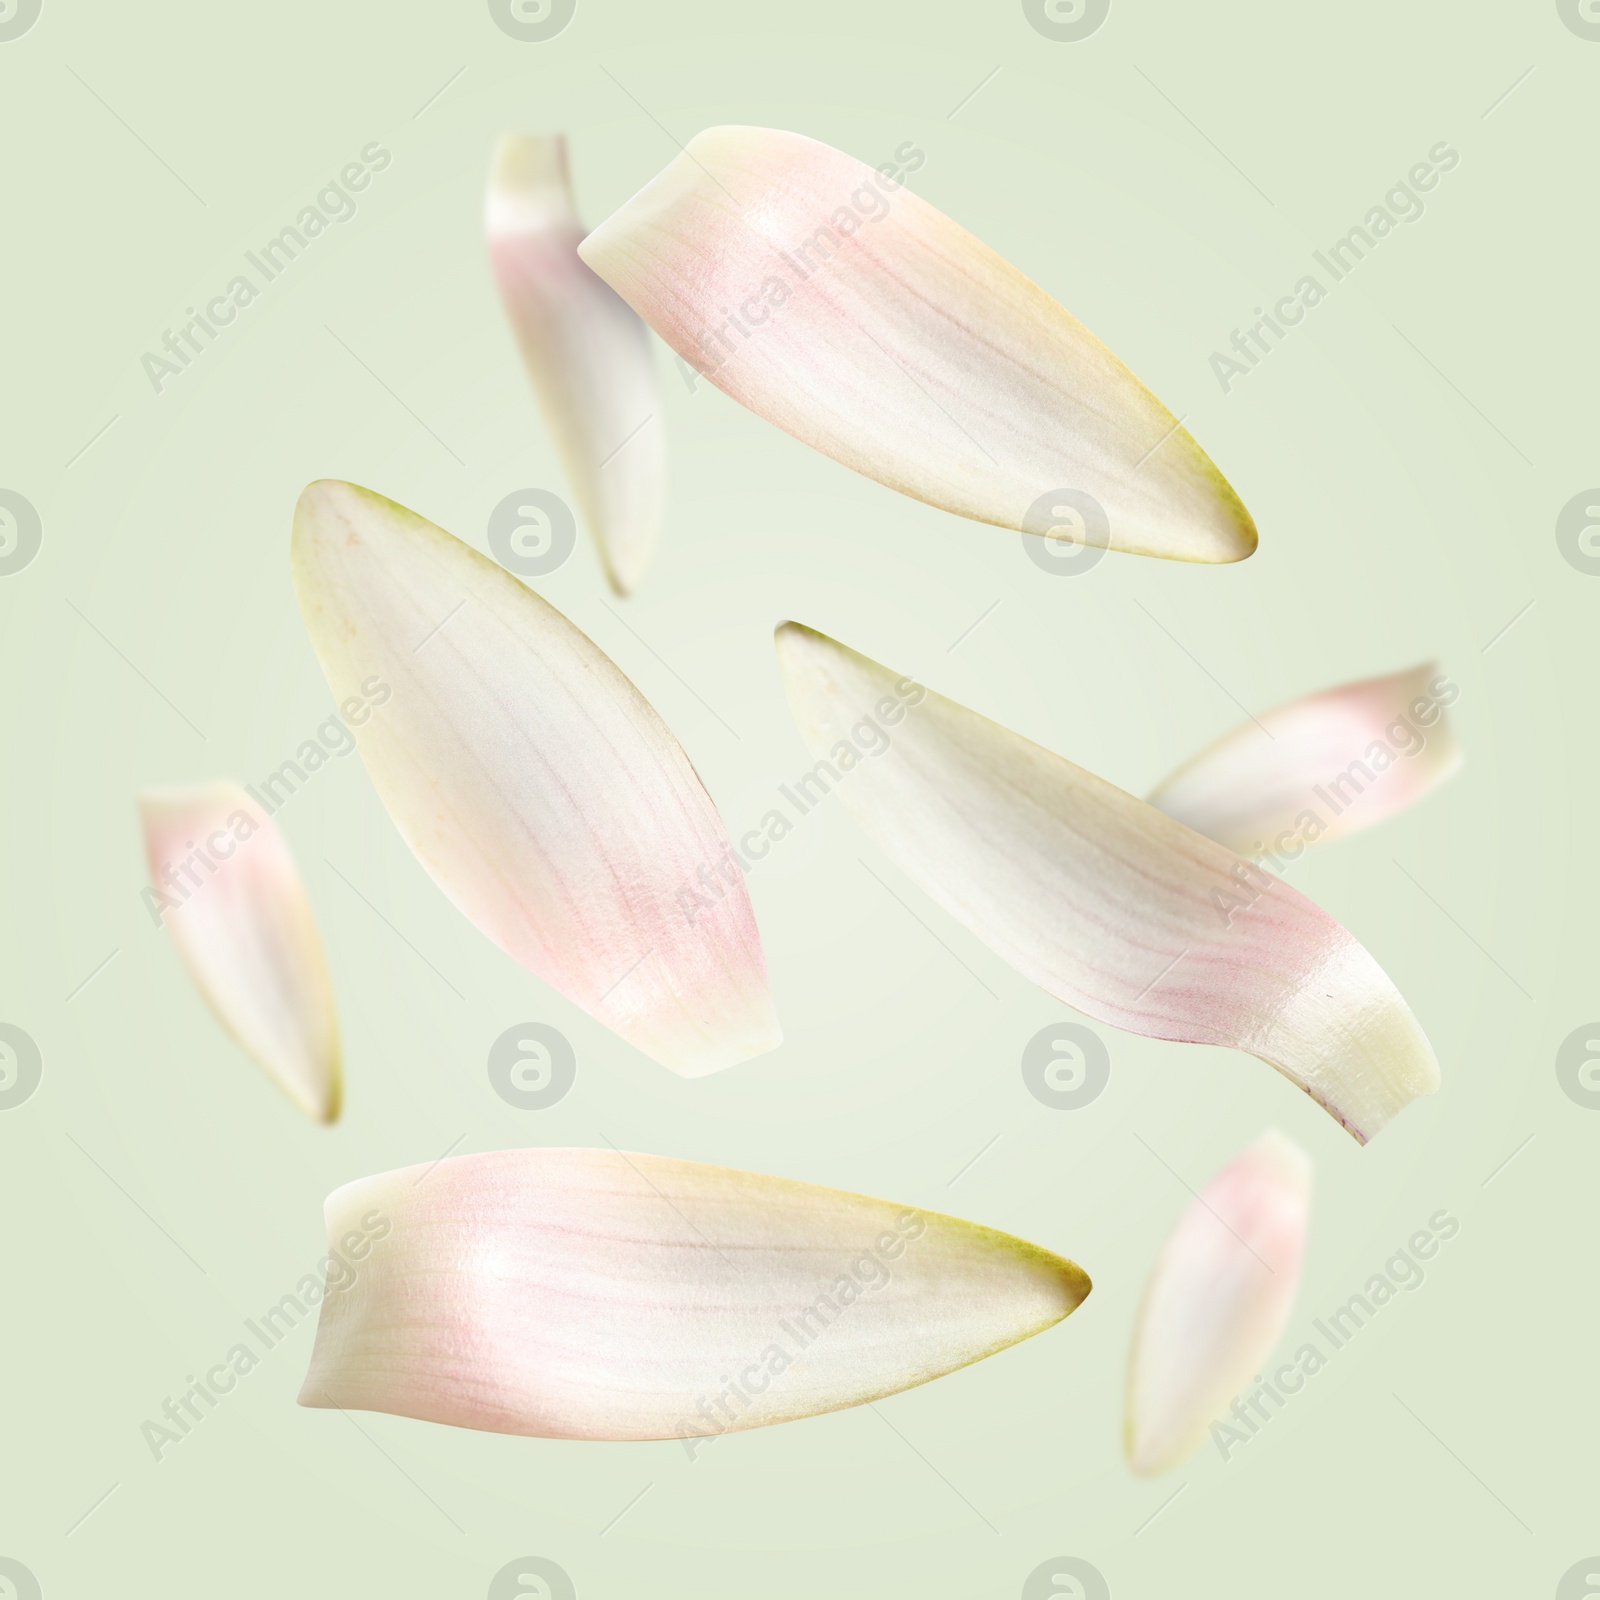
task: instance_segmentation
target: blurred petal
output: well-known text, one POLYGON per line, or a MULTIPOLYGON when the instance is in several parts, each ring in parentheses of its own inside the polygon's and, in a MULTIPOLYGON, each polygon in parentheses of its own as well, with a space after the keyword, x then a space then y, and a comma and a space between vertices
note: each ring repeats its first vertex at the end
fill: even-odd
POLYGON ((476 1429, 548 1437, 626 1440, 704 1437, 840 1409, 907 1388, 990 1355, 1065 1318, 1089 1293, 1089 1278, 1071 1262, 1015 1237, 950 1217, 795 1181, 617 1150, 543 1149, 465 1156, 360 1180, 330 1195, 325 1213, 331 1249, 352 1232, 379 1240, 343 1290, 330 1281, 301 1404, 375 1410, 476 1429))
POLYGON ((1308 1216, 1311 1164, 1304 1151, 1280 1134, 1270 1131, 1222 1171, 1190 1206, 1166 1242, 1149 1280, 1135 1329, 1128 1376, 1125 1449, 1132 1470, 1145 1476, 1167 1470, 1191 1454, 1238 1395, 1256 1380, 1283 1331, 1297 1287, 1308 1216))
POLYGON ((151 886, 149 902, 170 934, 201 993, 225 1028, 300 1109, 320 1123, 336 1120, 341 1102, 340 1052, 334 1003, 322 947, 299 872, 277 825, 238 784, 221 782, 196 788, 143 793, 139 801, 151 886))
POLYGON ((786 622, 776 639, 789 700, 825 790, 832 784, 879 848, 931 897, 1024 976, 1091 1017, 1142 1035, 1240 1048, 1259 1056, 1299 1084, 1363 1142, 1412 1100, 1438 1088, 1438 1070, 1429 1044, 1389 978, 1346 930, 1292 887, 1085 770, 809 629, 786 622), (888 751, 843 763, 841 742, 867 717, 890 724, 888 751))
POLYGON ((308 486, 296 507, 292 565, 304 621, 336 699, 365 695, 380 707, 363 732, 359 747, 376 789, 408 844, 450 899, 501 948, 646 1054, 688 1076, 710 1072, 773 1049, 780 1040, 754 915, 719 815, 676 739, 616 665, 561 614, 487 558, 411 511, 365 489, 330 480, 308 486), (703 867, 719 900, 698 914, 690 895, 703 867))
POLYGON ((501 297, 576 497, 599 544, 609 577, 620 594, 634 589, 656 547, 663 515, 666 467, 662 398, 647 330, 637 315, 579 257, 577 247, 583 235, 571 194, 565 137, 505 135, 497 145, 490 177, 487 216, 489 254, 501 297))
POLYGON ((1114 549, 1199 562, 1238 561, 1256 548, 1255 525, 1227 481, 1176 419, 1103 344, 1022 273, 920 197, 843 152, 795 133, 750 127, 717 127, 698 134, 679 157, 584 241, 579 252, 679 354, 740 403, 823 453, 896 490, 966 517, 1042 535, 1061 527, 1052 498, 1064 490, 1093 497, 1109 522, 1099 541, 1114 549))
POLYGON ((1418 801, 1453 774, 1463 761, 1442 709, 1460 692, 1431 662, 1404 672, 1345 685, 1284 705, 1238 728, 1173 773, 1149 797, 1150 804, 1245 856, 1299 854, 1303 844, 1356 832, 1418 801))

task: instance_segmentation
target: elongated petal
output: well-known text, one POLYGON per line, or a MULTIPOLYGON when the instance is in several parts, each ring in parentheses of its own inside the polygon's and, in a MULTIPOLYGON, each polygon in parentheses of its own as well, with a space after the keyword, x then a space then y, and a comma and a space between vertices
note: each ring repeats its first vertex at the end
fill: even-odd
POLYGON ((1146 1288, 1133 1339, 1127 1384, 1125 1452, 1134 1472, 1152 1475, 1176 1465, 1204 1441, 1211 1425, 1257 1377, 1283 1331, 1297 1287, 1308 1216, 1311 1164, 1304 1151, 1279 1133, 1269 1132, 1226 1167, 1189 1207, 1166 1242, 1146 1288))
POLYGON ((1086 329, 1016 268, 917 195, 847 154, 792 132, 721 126, 699 133, 678 158, 585 240, 579 252, 679 354, 740 403, 836 460, 903 493, 970 518, 1028 532, 1091 540, 1114 549, 1192 561, 1225 562, 1248 556, 1257 545, 1254 524, 1232 488, 1174 416, 1086 329), (1057 515, 1061 491, 1092 497, 1109 526, 1097 529, 1092 507, 1057 515))
POLYGON ((574 492, 597 540, 613 586, 624 595, 636 586, 656 546, 663 516, 666 464, 662 398, 647 330, 637 315, 577 255, 583 233, 571 194, 565 137, 506 135, 498 143, 491 172, 487 210, 488 250, 500 294, 574 492))
POLYGON ((376 788, 408 844, 454 904, 503 949, 647 1055, 689 1076, 709 1072, 772 1049, 780 1041, 754 916, 717 811, 675 738, 617 666, 561 614, 487 558, 406 508, 353 485, 327 480, 305 489, 296 508, 293 544, 294 582, 308 631, 336 699, 364 694, 376 707, 359 746, 376 788), (721 895, 713 911, 700 915, 692 890, 707 898, 701 868, 721 895))
POLYGON ((1023 1240, 954 1218, 799 1182, 618 1150, 542 1149, 466 1156, 364 1179, 331 1194, 325 1215, 332 1250, 350 1233, 379 1240, 349 1286, 326 1296, 301 1404, 375 1410, 483 1430, 549 1437, 628 1440, 702 1437, 823 1413, 891 1394, 980 1359, 1062 1320, 1086 1297, 1091 1283, 1075 1264, 1023 1240))
POLYGON ((228 781, 198 788, 142 793, 139 800, 150 879, 148 902, 170 934, 203 997, 229 1033, 302 1111, 322 1123, 337 1119, 341 1099, 340 1051, 334 1001, 322 947, 299 872, 278 826, 241 787, 228 781))
POLYGON ((1305 1089, 1363 1142, 1409 1102, 1438 1088, 1438 1070, 1429 1044, 1396 989, 1365 949, 1337 922, 1289 885, 1085 770, 811 630, 788 622, 776 636, 789 700, 825 788, 832 784, 875 842, 922 889, 1026 977, 1082 1012, 1118 1027, 1154 1037, 1237 1047, 1261 1057, 1305 1089), (868 756, 855 730, 866 717, 892 726, 887 752, 868 756), (847 761, 840 741, 856 747, 847 761))
POLYGON ((1345 685, 1284 705, 1233 731, 1170 775, 1148 798, 1159 809, 1243 855, 1299 855, 1303 845, 1356 832, 1418 801, 1453 774, 1463 761, 1443 711, 1459 691, 1431 662, 1404 672, 1345 685))

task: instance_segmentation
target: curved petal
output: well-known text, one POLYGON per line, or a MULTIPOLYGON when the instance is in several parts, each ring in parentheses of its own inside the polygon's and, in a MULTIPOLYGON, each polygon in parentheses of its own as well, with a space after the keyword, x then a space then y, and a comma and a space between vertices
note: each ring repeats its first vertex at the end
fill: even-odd
POLYGON ((1407 671, 1345 685, 1281 706, 1236 729, 1174 772, 1148 798, 1152 805, 1243 855, 1298 855, 1304 844, 1354 833, 1415 803, 1456 772, 1463 759, 1443 712, 1460 691, 1432 662, 1407 671))
POLYGON ((336 1191, 326 1203, 330 1249, 351 1235, 377 1240, 363 1264, 331 1275, 301 1404, 375 1410, 488 1431, 549 1437, 625 1440, 706 1437, 857 1405, 964 1366, 1057 1323, 1085 1298, 1091 1283, 1075 1264, 1018 1238, 945 1216, 790 1180, 618 1150, 545 1149, 466 1156, 364 1179, 336 1191))
POLYGON ((248 793, 235 783, 220 782, 195 788, 145 792, 138 797, 151 885, 149 896, 199 990, 223 1026, 288 1097, 311 1118, 328 1124, 338 1118, 341 1099, 340 1050, 333 995, 321 944, 300 875, 279 828, 248 793))
POLYGON ((648 334, 639 317, 579 258, 577 246, 583 235, 572 198, 565 137, 505 135, 499 140, 491 171, 487 208, 488 251, 500 294, 576 497, 597 540, 613 587, 624 595, 636 587, 659 539, 665 498, 666 460, 662 398, 648 334))
POLYGON ((1412 1100, 1438 1088, 1438 1069, 1428 1042, 1398 992, 1367 951, 1335 920, 1287 884, 1079 767, 807 628, 786 622, 776 639, 791 707, 820 770, 885 854, 927 893, 1022 974, 1084 1014, 1138 1034, 1247 1049, 1299 1084, 1363 1142, 1412 1100), (829 759, 865 716, 890 723, 888 750, 838 771, 829 759))
POLYGON ((1139 1312, 1131 1350, 1126 1399, 1125 1452, 1132 1470, 1145 1476, 1167 1470, 1191 1454, 1238 1395, 1258 1375, 1283 1331, 1297 1288, 1308 1216, 1312 1164, 1302 1148, 1271 1130, 1222 1171, 1192 1203, 1167 1240, 1153 1270, 1139 1312))
POLYGON ((1224 562, 1246 558, 1256 547, 1255 525, 1232 488, 1175 417, 1086 329, 1016 268, 917 195, 851 156, 796 133, 749 127, 718 127, 699 133, 678 158, 583 242, 579 253, 679 354, 740 403, 830 457, 900 492, 969 518, 1039 534, 1093 539, 1114 549, 1191 561, 1224 562), (1064 491, 1096 502, 1078 509, 1093 529, 1059 523, 1055 501, 1064 491))
POLYGON ((713 914, 684 910, 685 886, 733 859, 722 822, 682 749, 653 709, 607 656, 557 611, 490 560, 418 515, 363 488, 330 480, 308 486, 296 508, 292 560, 296 590, 308 632, 336 699, 363 694, 382 707, 364 730, 359 748, 378 793, 413 851, 451 900, 500 947, 652 1058, 689 1076, 710 1072, 774 1048, 780 1039, 754 916, 742 878, 730 870, 715 879, 722 894, 713 914))

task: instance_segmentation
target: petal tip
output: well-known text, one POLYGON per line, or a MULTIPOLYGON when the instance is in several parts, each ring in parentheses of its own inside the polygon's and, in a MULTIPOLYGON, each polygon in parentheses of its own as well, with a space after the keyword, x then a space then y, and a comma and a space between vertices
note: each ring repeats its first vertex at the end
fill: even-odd
POLYGON ((612 593, 620 599, 630 598, 637 589, 654 554, 654 540, 641 548, 609 537, 601 536, 595 540, 600 552, 602 569, 612 593))
POLYGON ((487 228, 491 234, 534 231, 561 225, 575 227, 578 223, 572 199, 566 135, 560 134, 527 135, 508 131, 501 134, 492 155, 486 207, 487 228))
POLYGON ((699 1048, 688 1054, 669 1054, 664 1052, 656 1059, 680 1076, 689 1079, 708 1077, 759 1058, 778 1048, 784 1040, 773 1008, 769 988, 765 994, 767 1012, 743 1038, 720 1041, 715 1049, 699 1048))
POLYGON ((794 620, 784 620, 774 628, 774 644, 781 661, 797 661, 804 655, 818 648, 843 655, 848 650, 825 633, 794 620))
POLYGON ((343 1069, 341 1057, 336 1053, 330 1065, 330 1079, 327 1090, 320 1104, 308 1112, 322 1126, 331 1126, 338 1122, 343 1110, 343 1069))
POLYGON ((1246 507, 1240 501, 1236 507, 1238 520, 1233 530, 1233 537, 1229 553, 1222 557, 1223 564, 1230 564, 1247 559, 1256 553, 1259 545, 1259 535, 1255 521, 1246 507))
POLYGON ((336 523, 344 519, 365 501, 379 498, 371 491, 345 480, 326 478, 308 482, 296 499, 291 528, 291 551, 297 554, 306 550, 312 541, 329 534, 336 523))
POLYGON ((780 650, 784 648, 792 641, 797 641, 809 635, 814 636, 816 631, 793 620, 786 619, 778 623, 774 629, 774 642, 780 650))
MULTIPOLYGON (((1211 505, 1193 509, 1199 514, 1195 526, 1196 547, 1188 559, 1199 564, 1222 565, 1235 564, 1254 556, 1259 546, 1259 534, 1254 518, 1228 480, 1212 467, 1208 474, 1211 505)), ((1209 462, 1198 443, 1188 436, 1191 449, 1196 456, 1209 462)), ((1184 559, 1186 555, 1162 551, 1148 552, 1184 559)))
POLYGON ((1174 1463, 1154 1449, 1152 1442, 1136 1426, 1131 1416, 1124 1420, 1123 1437, 1124 1458, 1131 1472, 1137 1477, 1150 1478, 1158 1476, 1174 1463))
POLYGON ((1277 1127, 1266 1129, 1251 1148, 1249 1154, 1260 1166, 1273 1170, 1286 1182, 1308 1192, 1313 1168, 1311 1158, 1304 1148, 1277 1127))
POLYGON ((1089 1296, 1093 1288, 1093 1282, 1088 1273, 1069 1258, 1057 1257, 1056 1273, 1065 1306, 1062 1319, 1078 1309, 1089 1296))
POLYGON ((314 514, 324 508, 327 504, 346 493, 356 490, 356 486, 346 481, 333 478, 324 478, 309 482, 302 490, 296 500, 296 513, 314 514))

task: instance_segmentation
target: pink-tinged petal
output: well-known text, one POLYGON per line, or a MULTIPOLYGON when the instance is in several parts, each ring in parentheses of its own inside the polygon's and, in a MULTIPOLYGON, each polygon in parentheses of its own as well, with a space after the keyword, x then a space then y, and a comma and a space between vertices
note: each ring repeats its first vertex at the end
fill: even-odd
POLYGON ((548 1437, 624 1440, 707 1437, 859 1405, 975 1362, 1062 1320, 1089 1294, 1090 1280, 1074 1263, 1018 1238, 948 1216, 790 1180, 619 1150, 542 1149, 464 1156, 360 1180, 330 1195, 325 1213, 331 1250, 351 1234, 375 1240, 366 1259, 331 1276, 301 1404, 373 1410, 482 1430, 548 1437))
POLYGON ((358 744, 378 793, 409 846, 456 906, 501 948, 646 1054, 688 1076, 708 1073, 770 1050, 781 1042, 754 915, 720 817, 682 749, 650 705, 607 656, 557 611, 490 560, 420 516, 368 490, 330 479, 307 487, 296 508, 292 556, 295 586, 308 632, 336 699, 363 695, 377 707, 358 744), (705 866, 722 893, 714 915, 697 915, 691 892, 705 866))
POLYGON ((679 354, 740 403, 832 458, 907 495, 970 518, 1045 536, 1086 539, 1120 550, 1191 561, 1227 563, 1250 555, 1257 545, 1254 523, 1230 485, 1179 422, 1100 341, 1020 271, 916 194, 841 151, 794 133, 751 127, 718 127, 699 133, 680 156, 583 242, 579 253, 679 354), (1105 515, 1105 529, 1081 500, 1056 505, 1062 491, 1090 497, 1105 515))
POLYGON ((809 629, 786 622, 776 639, 789 700, 824 789, 833 787, 876 844, 913 881, 1018 971, 1067 1004, 1101 1021, 1147 1036, 1240 1048, 1264 1059, 1307 1091, 1363 1143, 1412 1100, 1438 1088, 1438 1066, 1418 1023, 1376 961, 1340 924, 1292 887, 1097 776, 809 629), (863 757, 852 733, 867 718, 888 734, 888 750, 863 757))
POLYGON ((565 137, 504 135, 496 147, 486 208, 489 254, 501 297, 573 490, 597 540, 613 587, 623 595, 635 588, 658 542, 665 499, 666 459, 662 399, 648 332, 638 316, 578 257, 582 233, 571 192, 565 137))
POLYGON ((1124 1444, 1129 1465, 1142 1476, 1165 1471, 1190 1455, 1239 1394, 1256 1380, 1284 1329, 1297 1288, 1308 1217, 1312 1165, 1304 1151, 1278 1132, 1269 1132, 1220 1172, 1186 1211, 1165 1244, 1147 1285, 1133 1338, 1128 1377, 1124 1444))
POLYGON ((246 791, 234 783, 222 782, 189 789, 145 792, 138 797, 150 879, 145 899, 170 934, 199 991, 227 1031, 302 1112, 326 1124, 338 1118, 341 1099, 340 1049, 333 995, 321 944, 300 874, 278 826, 246 791))
POLYGON ((1299 856, 1304 845, 1356 832, 1418 801, 1456 772, 1463 759, 1443 711, 1458 697, 1458 687, 1428 662, 1411 670, 1338 687, 1279 707, 1233 731, 1170 775, 1149 797, 1150 804, 1245 856, 1299 856))

